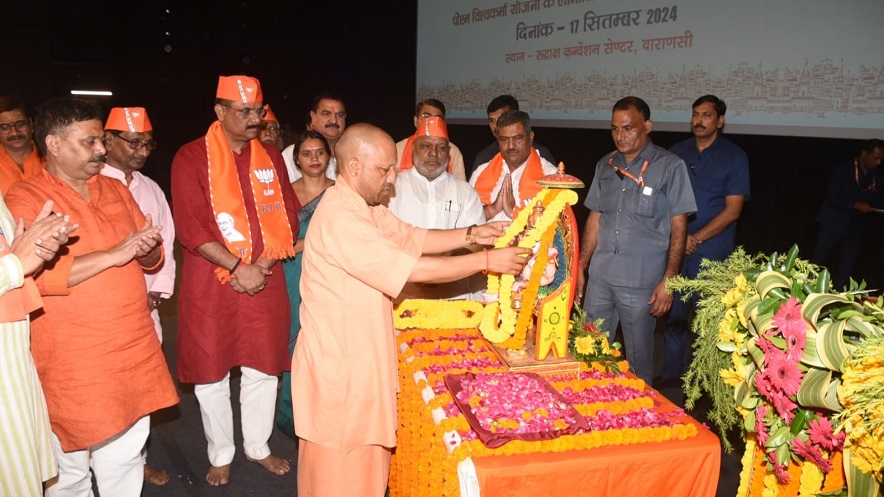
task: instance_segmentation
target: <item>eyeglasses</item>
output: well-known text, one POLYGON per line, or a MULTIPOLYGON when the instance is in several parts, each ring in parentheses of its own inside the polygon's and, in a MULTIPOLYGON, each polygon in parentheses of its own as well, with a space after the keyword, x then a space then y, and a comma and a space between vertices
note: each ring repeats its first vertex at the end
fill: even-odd
POLYGON ((23 132, 29 129, 31 125, 29 121, 21 120, 14 123, 6 123, 0 124, 0 132, 4 133, 9 133, 13 128, 17 131, 23 132))
POLYGON ((144 141, 136 140, 130 140, 123 137, 119 135, 113 135, 117 138, 127 143, 132 150, 140 150, 143 148, 149 151, 153 151, 157 146, 157 142, 153 140, 144 141))
POLYGON ((253 108, 247 107, 243 109, 237 109, 231 106, 222 103, 221 105, 235 112, 240 119, 246 120, 250 119, 254 116, 263 119, 267 114, 267 110, 265 107, 253 108))
POLYGON ((270 132, 274 132, 279 133, 280 131, 280 126, 278 125, 269 125, 265 123, 261 123, 263 124, 259 125, 259 130, 270 132))

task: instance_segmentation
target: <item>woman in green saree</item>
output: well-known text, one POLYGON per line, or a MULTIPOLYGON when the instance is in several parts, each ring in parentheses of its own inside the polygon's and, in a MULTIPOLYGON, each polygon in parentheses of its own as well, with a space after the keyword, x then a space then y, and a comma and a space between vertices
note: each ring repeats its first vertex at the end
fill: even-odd
MULTIPOLYGON (((301 275, 304 240, 313 214, 327 188, 333 185, 334 181, 327 178, 326 173, 331 158, 329 144, 321 134, 315 131, 307 130, 298 137, 294 149, 294 163, 302 174, 301 178, 291 184, 303 208, 298 213, 300 226, 295 257, 286 260, 283 264, 291 311, 291 322, 289 344, 289 356, 292 357, 300 327, 300 310, 301 298, 299 284, 301 275)), ((292 409, 291 372, 284 372, 282 380, 276 424, 281 431, 296 440, 292 409)))

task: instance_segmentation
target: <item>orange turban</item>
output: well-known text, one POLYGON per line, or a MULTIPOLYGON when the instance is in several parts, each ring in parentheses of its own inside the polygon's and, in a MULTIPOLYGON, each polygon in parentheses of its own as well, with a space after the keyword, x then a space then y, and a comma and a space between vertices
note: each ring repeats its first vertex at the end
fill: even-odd
POLYGON ((144 108, 140 107, 115 107, 111 109, 105 126, 105 130, 115 130, 133 132, 147 132, 152 131, 152 125, 144 108))
POLYGON ((265 105, 265 107, 267 111, 267 113, 263 120, 266 121, 273 121, 278 123, 279 121, 271 109, 269 105, 265 105))
POLYGON ((432 137, 437 137, 449 139, 447 127, 443 118, 436 116, 431 116, 429 117, 421 118, 418 123, 416 132, 414 136, 416 139, 423 136, 432 137))
POLYGON ((224 99, 249 104, 263 102, 263 96, 259 81, 255 78, 243 75, 236 75, 234 76, 220 76, 216 93, 216 98, 224 99))

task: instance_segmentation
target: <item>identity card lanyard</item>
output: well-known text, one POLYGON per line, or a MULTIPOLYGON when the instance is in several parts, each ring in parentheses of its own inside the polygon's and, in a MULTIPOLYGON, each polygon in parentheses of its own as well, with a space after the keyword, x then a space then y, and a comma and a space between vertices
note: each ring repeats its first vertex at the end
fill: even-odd
POLYGON ((636 182, 639 188, 643 188, 644 184, 643 175, 649 165, 649 161, 645 160, 638 176, 638 177, 635 176, 626 169, 622 169, 617 166, 613 164, 613 156, 609 158, 609 165, 616 173, 621 174, 631 179, 636 182))
POLYGON ((855 175, 857 187, 860 188, 860 191, 863 192, 869 191, 876 192, 876 183, 874 173, 872 176, 872 183, 869 187, 863 188, 860 185, 859 168, 857 159, 855 159, 855 175))

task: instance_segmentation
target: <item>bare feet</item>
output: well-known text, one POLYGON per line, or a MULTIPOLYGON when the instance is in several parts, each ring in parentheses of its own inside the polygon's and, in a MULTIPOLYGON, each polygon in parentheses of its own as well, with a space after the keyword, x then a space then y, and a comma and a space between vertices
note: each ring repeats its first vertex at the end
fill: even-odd
POLYGON ((145 463, 144 468, 144 480, 149 483, 160 486, 165 485, 170 479, 170 477, 166 471, 153 467, 145 463))
POLYGON ((211 466, 206 476, 206 481, 212 486, 221 486, 229 483, 230 465, 219 466, 221 467, 211 466))
POLYGON ((259 460, 253 459, 247 456, 247 459, 251 461, 256 462, 262 466, 268 471, 277 475, 284 475, 290 471, 290 463, 286 460, 271 454, 271 455, 259 460))

